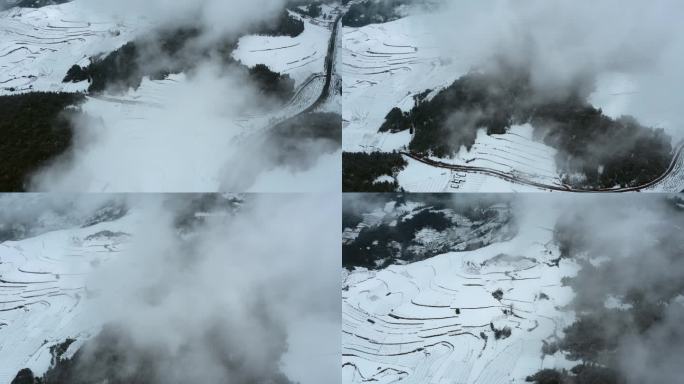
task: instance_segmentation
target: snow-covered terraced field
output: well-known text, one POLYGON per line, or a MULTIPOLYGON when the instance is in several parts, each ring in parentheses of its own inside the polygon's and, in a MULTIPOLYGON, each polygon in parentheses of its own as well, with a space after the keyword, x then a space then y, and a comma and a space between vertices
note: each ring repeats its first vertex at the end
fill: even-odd
MULTIPOLYGON (((89 96, 82 106, 83 111, 90 116, 96 117, 99 123, 95 126, 80 127, 87 138, 89 129, 97 129, 98 139, 77 152, 89 161, 77 161, 66 175, 60 174, 58 180, 51 180, 50 189, 74 190, 73 177, 78 181, 78 191, 157 191, 161 190, 190 191, 219 190, 224 166, 236 148, 268 131, 274 125, 301 112, 313 104, 319 96, 324 84, 323 76, 316 78, 300 89, 295 97, 283 108, 277 108, 268 113, 254 114, 241 112, 227 120, 196 100, 187 100, 185 94, 192 81, 182 74, 162 80, 144 79, 140 87, 123 95, 89 96), (203 124, 196 124, 196 115, 205 116, 203 124), (178 171, 186 168, 192 163, 193 172, 178 171), (138 170, 135 172, 121 172, 121 168, 138 170), (177 111, 187 111, 181 118, 177 111), (176 112, 169 116, 169 109, 176 112), (127 155, 121 156, 123 150, 127 155)), ((299 172, 303 182, 322 188, 329 188, 325 183, 317 184, 320 180, 330 179, 322 175, 339 174, 340 153, 338 153, 312 170, 310 178, 307 172, 299 172)), ((292 176, 289 171, 272 175, 279 180, 270 182, 262 177, 255 187, 268 189, 292 176)), ((291 188, 300 188, 294 182, 291 188)))
POLYGON ((342 47, 343 107, 343 150, 352 152, 377 150, 388 151, 398 149, 402 146, 408 144, 407 135, 393 135, 389 133, 378 133, 378 129, 384 121, 385 116, 393 107, 398 106, 404 110, 408 110, 414 106, 413 96, 426 90, 446 87, 466 71, 467 67, 441 59, 440 48, 435 45, 428 27, 429 17, 423 16, 410 16, 392 22, 370 25, 359 28, 344 27, 342 47))
MULTIPOLYGON (((305 28, 304 32, 295 37, 251 35, 242 37, 237 48, 233 53, 233 57, 245 65, 250 67, 259 64, 265 64, 273 71, 288 75, 295 80, 296 92, 290 101, 273 116, 267 116, 271 123, 280 121, 310 109, 320 97, 324 90, 326 82, 326 59, 332 32, 335 27, 334 21, 339 14, 339 9, 326 5, 322 7, 322 15, 331 18, 327 19, 320 17, 315 19, 290 12, 291 15, 303 21, 305 28)), ((315 110, 339 112, 339 102, 334 99, 334 93, 331 90, 329 99, 315 110)), ((330 86, 333 87, 337 80, 337 58, 340 50, 335 49, 331 60, 332 68, 332 78, 330 86)), ((339 32, 336 41, 341 39, 339 32)))
POLYGON ((382 383, 485 384, 523 383, 526 376, 544 367, 570 367, 560 354, 541 358, 542 340, 549 338, 571 323, 573 316, 558 310, 572 298, 572 290, 561 286, 561 277, 573 275, 578 270, 574 264, 561 260, 559 266, 553 265, 560 252, 551 242, 551 222, 525 226, 514 240, 494 244, 476 251, 449 253, 404 266, 393 266, 377 272, 357 270, 346 275, 343 292, 343 383, 358 383, 372 381, 382 383), (511 329, 510 337, 496 338, 494 330, 502 330, 506 327, 511 329))
MULTIPOLYGON (((449 164, 484 168, 505 173, 512 176, 544 184, 562 187, 563 185, 556 170, 555 157, 557 150, 533 139, 533 126, 527 125, 513 126, 506 134, 489 135, 483 130, 479 130, 475 142, 469 152, 464 148, 453 158, 442 159, 433 157, 432 160, 449 164)), ((436 168, 406 157, 409 164, 398 176, 399 184, 408 191, 425 192, 488 192, 531 191, 540 189, 512 183, 493 176, 481 174, 436 168)))
MULTIPOLYGON (((532 173, 522 172, 518 169, 524 167, 525 162, 530 161, 529 148, 519 148, 519 156, 515 156, 513 151, 506 152, 506 163, 494 161, 495 166, 486 166, 491 157, 473 160, 466 164, 462 164, 464 150, 456 159, 422 158, 414 158, 406 152, 404 156, 408 165, 397 176, 397 180, 404 190, 411 192, 522 192, 547 191, 592 192, 591 190, 575 190, 561 182, 559 177, 553 177, 551 167, 546 174, 535 173, 545 162, 536 163, 528 162, 528 168, 532 173)), ((677 193, 684 189, 684 143, 680 143, 674 147, 671 164, 662 175, 649 183, 632 187, 617 187, 603 190, 599 192, 664 192, 677 193)), ((535 142, 542 149, 546 147, 550 156, 555 150, 535 142)), ((509 133, 502 135, 492 135, 493 138, 504 137, 512 138, 509 133)), ((553 158, 548 158, 546 164, 553 162, 553 158)), ((520 134, 517 139, 525 137, 520 134)))
POLYGON ((240 38, 238 47, 233 53, 233 57, 249 67, 259 64, 264 64, 274 71, 290 75, 296 82, 297 87, 307 81, 312 74, 322 74, 324 70, 324 65, 330 33, 330 27, 315 24, 305 19, 305 29, 303 33, 295 37, 283 36, 271 36, 251 35, 240 38))
MULTIPOLYGON (((412 135, 407 131, 397 133, 377 132, 388 112, 396 106, 407 112, 414 106, 414 96, 428 89, 433 90, 430 97, 468 71, 468 64, 444 59, 442 50, 435 45, 428 25, 430 15, 406 17, 389 23, 371 25, 360 28, 344 28, 343 55, 343 150, 348 151, 383 151, 406 150, 412 135)), ((475 144, 470 151, 463 150, 452 159, 435 159, 446 163, 484 167, 552 185, 560 185, 560 179, 555 167, 555 150, 532 138, 531 126, 515 126, 507 134, 489 136, 479 131, 475 144)), ((396 177, 399 183, 406 191, 421 192, 472 192, 535 191, 539 188, 511 183, 494 176, 472 173, 456 172, 438 168, 407 158, 409 165, 396 177)))
MULTIPOLYGON (((679 154, 674 161, 670 170, 670 172, 667 176, 645 189, 643 191, 656 192, 671 192, 678 193, 684 191, 684 156, 679 151, 679 154)), ((677 151, 684 147, 684 140, 675 147, 675 151, 677 151)))
POLYGON ((511 183, 498 177, 485 174, 456 171, 432 166, 410 158, 405 157, 408 164, 405 169, 401 171, 397 177, 399 185, 405 190, 409 192, 496 192, 530 192, 541 191, 538 188, 522 184, 511 183))
MULTIPOLYGON (((78 124, 79 139, 75 153, 89 160, 75 162, 67 172, 40 182, 43 188, 88 191, 208 191, 220 189, 220 174, 235 151, 230 146, 242 147, 246 141, 259 140, 276 124, 310 109, 320 100, 326 85, 325 64, 333 25, 332 21, 303 18, 305 31, 296 37, 243 36, 234 57, 246 65, 265 64, 275 71, 286 73, 296 79, 296 93, 287 103, 257 110, 230 96, 236 88, 245 85, 231 77, 223 78, 219 70, 208 69, 201 80, 182 74, 172 75, 164 80, 143 79, 141 86, 121 94, 90 95, 82 106, 83 111, 99 123, 78 124), (213 108, 195 97, 198 93, 213 100, 226 102, 213 108), (194 172, 178 171, 189 164, 194 172), (137 169, 141 172, 121 172, 121 169, 137 169), (176 160, 180 162, 176 167, 170 163, 176 160), (75 185, 72 176, 79 180, 75 185)), ((0 86, 4 93, 31 91, 85 91, 89 85, 86 81, 75 84, 61 82, 73 64, 86 65, 90 57, 114 50, 135 37, 136 28, 122 23, 98 21, 101 16, 89 14, 77 0, 71 3, 34 9, 13 8, 0 14, 0 33, 8 36, 0 41, 0 69, 0 86)), ((320 175, 339 170, 338 162, 326 158, 323 164, 312 171, 317 184, 320 175)), ((292 172, 275 170, 274 179, 292 177, 292 172)), ((273 188, 273 184, 261 177, 256 188, 273 188)), ((257 104, 269 103, 256 97, 246 98, 257 104)), ((335 16, 333 8, 326 7, 324 15, 335 16)), ((331 99, 329 105, 322 105, 327 111, 335 106, 331 99)), ((253 164, 261 159, 250 159, 253 164)))
MULTIPOLYGON (((428 99, 470 70, 476 63, 473 58, 478 57, 477 47, 467 48, 468 44, 455 44, 461 52, 449 51, 450 43, 441 41, 432 25, 436 14, 409 15, 396 21, 355 28, 344 27, 343 54, 343 150, 350 152, 380 152, 407 151, 412 137, 409 131, 395 133, 378 131, 389 111, 395 107, 408 112, 414 105, 416 95, 430 89, 428 99)), ((492 192, 570 190, 561 181, 561 175, 555 164, 556 149, 546 145, 532 135, 532 128, 526 125, 512 127, 507 134, 488 136, 480 132, 471 151, 463 149, 452 158, 429 158, 425 160, 473 168, 460 171, 437 167, 405 156, 408 166, 395 178, 402 189, 412 192, 492 192)), ((624 81, 615 83, 599 81, 590 101, 600 107, 606 107, 609 115, 616 117, 626 113, 617 97, 633 90, 624 81)), ((644 185, 634 189, 672 192, 682 190, 682 158, 678 157, 668 176, 651 185, 644 185)), ((679 140, 677 129, 667 131, 679 140)), ((393 181, 387 176, 377 181, 393 181)))
POLYGON ((560 182, 557 175, 554 157, 557 151, 553 148, 532 139, 533 127, 529 125, 511 127, 507 133, 499 135, 487 135, 483 129, 479 131, 475 142, 470 151, 465 154, 446 161, 447 163, 485 167, 513 173, 519 173, 530 179, 537 179, 551 184, 560 182))
POLYGON ((105 19, 100 16, 85 12, 82 8, 82 0, 76 0, 72 2, 37 9, 15 8, 0 12, 0 95, 31 91, 81 91, 87 89, 87 83, 61 83, 69 68, 75 64, 87 65, 90 57, 117 49, 135 36, 139 26, 105 19))
POLYGON ((121 219, 88 227, 54 231, 20 241, 7 241, 0 244, 0 383, 10 383, 20 369, 27 367, 38 373, 44 372, 51 365, 50 347, 63 343, 68 338, 77 339, 67 350, 67 357, 75 352, 87 338, 99 332, 101 321, 83 312, 82 307, 96 292, 89 291, 86 285, 86 275, 125 248, 129 235, 125 232, 137 218, 133 214, 121 219))

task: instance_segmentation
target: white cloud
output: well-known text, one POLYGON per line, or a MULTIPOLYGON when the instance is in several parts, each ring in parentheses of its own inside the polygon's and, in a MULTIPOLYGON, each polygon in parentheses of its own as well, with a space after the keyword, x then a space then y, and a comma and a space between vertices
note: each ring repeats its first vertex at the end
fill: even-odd
POLYGON ((568 0, 551 1, 535 0, 530 1, 496 0, 474 1, 447 1, 443 9, 431 17, 430 23, 437 35, 445 55, 463 63, 468 67, 485 67, 493 65, 495 56, 504 58, 508 62, 531 68, 534 85, 548 94, 561 93, 580 78, 599 79, 599 85, 606 85, 607 78, 622 75, 631 86, 627 90, 620 86, 597 89, 593 99, 600 106, 611 106, 609 112, 615 115, 632 114, 649 124, 666 127, 671 134, 684 136, 684 116, 678 107, 684 100, 677 86, 683 80, 680 68, 684 62, 684 32, 679 21, 684 14, 684 7, 676 0, 660 0, 655 2, 607 0, 580 2, 568 0))

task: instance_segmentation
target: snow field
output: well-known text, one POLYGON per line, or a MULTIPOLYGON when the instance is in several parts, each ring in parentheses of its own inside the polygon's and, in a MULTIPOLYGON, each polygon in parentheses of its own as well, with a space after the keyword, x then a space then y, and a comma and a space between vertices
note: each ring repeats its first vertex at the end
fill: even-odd
POLYGON ((423 16, 410 16, 392 22, 370 25, 359 28, 343 27, 342 55, 343 99, 343 117, 345 124, 343 131, 343 150, 352 152, 381 150, 392 151, 409 142, 394 139, 392 134, 377 132, 388 112, 396 106, 408 111, 413 105, 413 96, 426 90, 444 88, 468 70, 457 64, 440 59, 440 49, 436 46, 425 23, 430 19, 423 16))
POLYGON ((82 0, 77 0, 73 2, 36 9, 14 8, 0 12, 0 95, 34 91, 67 92, 85 91, 88 83, 84 82, 75 84, 62 82, 69 68, 75 64, 86 65, 90 57, 115 50, 134 38, 143 23, 131 24, 101 18, 95 15, 85 13, 79 9, 82 0))
POLYGON ((36 237, 18 241, 0 242, 0 341, 0 382, 9 383, 20 369, 27 367, 40 374, 47 370, 51 362, 50 347, 62 343, 69 337, 77 340, 67 351, 67 356, 72 355, 85 340, 99 331, 100 320, 85 315, 81 309, 95 292, 89 291, 86 282, 87 274, 101 264, 114 257, 125 248, 128 236, 123 233, 135 219, 135 215, 130 215, 116 221, 98 224, 90 227, 49 232, 36 237))
MULTIPOLYGON (((562 187, 563 185, 556 171, 555 158, 557 150, 533 139, 533 126, 526 124, 511 127, 505 134, 487 135, 483 129, 479 130, 474 144, 468 152, 463 146, 460 152, 453 157, 444 159, 435 157, 430 159, 448 164, 486 168, 536 182, 562 187)), ((399 184, 408 191, 423 192, 499 192, 539 191, 538 188, 512 183, 490 175, 450 170, 431 166, 409 158, 405 157, 409 165, 398 176, 399 184)))
POLYGON ((473 383, 478 384, 523 383, 525 377, 545 366, 568 366, 561 356, 547 357, 540 362, 542 341, 571 323, 571 317, 557 308, 568 303, 572 296, 571 289, 561 287, 560 279, 576 272, 576 266, 562 260, 558 268, 549 262, 558 257, 558 250, 550 244, 551 232, 543 227, 526 229, 511 241, 494 244, 476 251, 449 253, 405 266, 393 266, 377 272, 358 270, 346 275, 343 293, 343 383, 359 383, 372 380, 382 383, 402 382, 413 383, 473 383), (491 326, 497 329, 510 328, 513 332, 509 338, 495 339, 491 326), (499 300, 491 294, 499 290, 504 294, 499 300), (544 299, 541 292, 550 298, 544 299))

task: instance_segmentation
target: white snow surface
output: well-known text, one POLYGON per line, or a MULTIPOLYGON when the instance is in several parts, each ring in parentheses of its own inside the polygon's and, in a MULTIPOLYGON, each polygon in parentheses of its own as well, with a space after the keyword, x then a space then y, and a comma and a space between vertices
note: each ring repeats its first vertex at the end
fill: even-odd
MULTIPOLYGON (((83 228, 76 225, 72 228, 54 230, 22 240, 0 242, 0 383, 10 383, 21 369, 29 368, 37 375, 42 375, 51 365, 50 347, 61 344, 68 338, 77 340, 67 349, 64 357, 71 357, 84 343, 98 334, 109 319, 97 310, 102 304, 98 302, 99 291, 88 284, 96 273, 127 254, 149 229, 149 213, 142 207, 129 210, 127 215, 119 219, 83 228)), ((330 370, 339 369, 339 344, 330 339, 330 335, 339 334, 339 319, 329 319, 305 313, 296 324, 289 324, 287 329, 289 349, 282 357, 281 365, 284 373, 293 380, 306 384, 320 383, 330 378, 330 370), (334 350, 320 350, 320 337, 326 337, 325 346, 334 350), (310 366, 312 361, 318 365, 314 370, 310 366)), ((33 201, 17 197, 17 204, 29 204, 33 201)), ((62 227, 69 227, 71 222, 62 221, 62 227)), ((199 212, 198 216, 211 216, 199 212)), ((220 217, 222 212, 214 212, 220 217)), ((125 275, 121 281, 125 285, 125 275)))
POLYGON ((55 92, 59 91, 74 92, 87 90, 87 82, 75 83, 61 83, 69 68, 75 64, 88 65, 90 57, 116 50, 128 41, 132 40, 145 24, 143 20, 118 21, 84 11, 81 3, 85 0, 75 0, 72 2, 35 9, 17 7, 0 12, 0 95, 37 91, 55 92))
MULTIPOLYGON (((429 98, 467 72, 471 63, 451 61, 442 57, 443 50, 436 46, 429 27, 430 15, 412 15, 392 22, 370 25, 359 28, 344 28, 343 53, 343 147, 344 151, 359 152, 406 150, 412 137, 409 131, 394 133, 378 131, 389 111, 396 106, 407 112, 414 106, 414 96, 428 89, 432 90, 429 98)), ((556 185, 560 183, 554 158, 556 150, 533 138, 531 125, 514 126, 506 134, 488 136, 483 130, 478 133, 475 144, 470 151, 463 150, 452 159, 433 159, 452 164, 479 166, 515 174, 520 174, 535 181, 556 185)), ((426 165, 407 158, 409 165, 397 177, 398 184, 408 192, 488 192, 539 191, 538 188, 511 183, 496 177, 480 174, 455 172, 426 165)))
POLYGON ((541 358, 542 341, 559 332, 573 321, 573 314, 558 310, 574 296, 569 288, 561 286, 561 278, 576 274, 578 266, 562 259, 558 268, 547 262, 558 257, 559 251, 552 243, 553 213, 543 218, 524 218, 519 234, 513 240, 493 244, 475 251, 448 253, 408 265, 390 267, 379 271, 357 270, 345 275, 343 298, 343 383, 360 383, 372 380, 380 383, 485 384, 524 383, 525 377, 545 367, 570 368, 572 364, 559 353, 541 358), (496 340, 491 325, 498 329, 508 327, 513 331, 510 337, 496 340), (504 294, 500 301, 491 294, 500 289, 504 294), (488 337, 486 341, 481 337, 482 332, 488 337))
MULTIPOLYGON (((79 127, 74 164, 68 167, 59 165, 51 169, 36 189, 88 192, 103 192, 216 191, 228 188, 274 192, 283 191, 331 190, 339 185, 337 175, 341 166, 339 152, 336 159, 324 154, 311 169, 275 168, 256 174, 261 168, 257 165, 244 171, 249 173, 239 185, 221 185, 226 173, 231 173, 233 154, 253 137, 258 137, 275 124, 299 113, 311 105, 321 93, 324 85, 324 62, 330 35, 330 22, 303 18, 305 31, 296 37, 243 36, 234 54, 237 59, 250 66, 263 62, 273 70, 289 74, 296 80, 296 95, 284 106, 267 113, 241 112, 230 121, 217 121, 215 111, 196 109, 202 100, 196 98, 188 103, 177 103, 179 93, 200 92, 185 74, 173 75, 165 80, 155 81, 145 78, 139 88, 120 95, 90 96, 82 107, 85 113, 102 123, 97 127, 89 126, 79 127), (186 113, 181 121, 177 117, 179 113, 186 113), (209 117, 197 117, 196 112, 209 117)), ((0 13, 0 95, 34 91, 84 91, 89 87, 86 81, 75 84, 61 82, 73 64, 87 65, 90 57, 111 52, 153 26, 144 19, 121 21, 109 20, 85 10, 80 0, 69 3, 35 9, 14 8, 0 13)), ((331 96, 330 102, 321 106, 323 110, 340 110, 339 101, 331 96)), ((258 164, 261 154, 252 150, 248 162, 258 164)), ((217 95, 207 94, 215 103, 217 95)), ((235 101, 227 100, 228 105, 236 105, 235 101)))
MULTIPOLYGON (((395 133, 378 131, 389 111, 395 107, 408 112, 414 105, 414 96, 430 89, 429 98, 478 65, 471 58, 479 56, 467 51, 446 55, 443 47, 439 47, 439 37, 430 26, 435 14, 414 14, 395 21, 356 28, 344 27, 343 50, 343 150, 350 152, 389 152, 407 149, 412 137, 409 131, 395 133)), ((441 162, 472 165, 503 171, 513 176, 521 176, 530 181, 555 186, 561 185, 554 158, 556 151, 532 136, 529 125, 512 127, 505 135, 489 135, 478 133, 476 144, 468 154, 463 150, 453 158, 432 158, 441 162)), ((409 192, 512 192, 547 191, 538 187, 519 184, 494 176, 473 172, 455 172, 423 164, 407 158, 409 165, 396 177, 400 187, 409 192)), ((682 134, 671 111, 648 104, 654 111, 646 111, 635 100, 638 93, 643 91, 636 80, 622 74, 607 74, 600 77, 589 101, 604 110, 607 115, 616 118, 635 109, 634 115, 649 126, 664 127, 674 138, 673 144, 682 139, 682 134)), ((646 190, 657 192, 679 192, 684 184, 684 159, 680 159, 671 175, 646 190)))
POLYGON ((321 26, 305 21, 305 29, 303 33, 295 37, 283 36, 270 36, 252 35, 241 37, 238 47, 233 53, 233 57, 249 67, 259 64, 264 64, 274 71, 290 75, 296 82, 297 88, 313 76, 322 76, 324 69, 324 64, 331 30, 325 26, 321 26))
MULTIPOLYGON (((85 113, 98 119, 99 125, 85 124, 79 128, 83 144, 76 147, 76 160, 67 168, 54 167, 42 181, 41 190, 104 192, 201 192, 222 190, 222 180, 244 170, 238 167, 236 172, 231 170, 237 152, 247 162, 255 162, 256 166, 243 169, 255 173, 239 177, 245 181, 237 183, 238 191, 307 191, 309 187, 318 190, 332 190, 336 185, 341 166, 339 151, 333 159, 330 155, 321 155, 311 169, 294 169, 285 165, 262 171, 258 165, 261 154, 257 152, 243 153, 243 144, 265 132, 274 124, 301 111, 318 96, 318 89, 308 93, 307 88, 302 89, 299 97, 281 109, 262 114, 250 114, 248 110, 229 117, 214 113, 222 100, 214 98, 209 104, 183 96, 189 88, 197 86, 183 74, 160 80, 144 79, 140 87, 121 96, 90 96, 81 107, 85 113), (197 114, 203 115, 201 124, 197 122, 197 114), (254 177, 256 181, 248 181, 249 177, 254 177)), ((236 108, 231 100, 225 100, 227 108, 236 108)))
MULTIPOLYGON (((475 166, 498 171, 548 185, 563 186, 556 169, 555 158, 557 150, 533 139, 533 127, 528 124, 511 127, 505 134, 487 135, 484 129, 479 130, 474 144, 469 151, 462 147, 460 152, 451 158, 442 158, 432 157, 432 159, 449 164, 475 166)), ((413 192, 515 192, 540 191, 535 187, 512 183, 494 176, 450 170, 431 166, 406 157, 408 165, 397 177, 399 183, 405 190, 413 192)))
POLYGON ((344 27, 342 47, 343 55, 342 71, 343 83, 343 150, 352 152, 377 150, 391 151, 409 143, 405 134, 399 140, 391 133, 378 133, 378 129, 389 111, 396 106, 406 111, 413 107, 413 96, 429 89, 439 89, 447 86, 468 70, 460 63, 450 62, 440 58, 440 51, 431 35, 428 16, 411 16, 381 24, 373 24, 359 28, 344 27))
POLYGON ((0 244, 0 383, 10 383, 20 369, 27 368, 40 375, 51 365, 50 347, 62 343, 69 337, 77 340, 67 351, 66 356, 70 356, 81 346, 84 341, 98 333, 102 325, 101 320, 82 310, 91 293, 86 285, 86 276, 99 265, 113 258, 126 247, 127 235, 109 237, 105 236, 87 237, 105 231, 127 233, 138 220, 138 215, 130 214, 121 219, 88 227, 54 231, 20 241, 7 241, 0 244))

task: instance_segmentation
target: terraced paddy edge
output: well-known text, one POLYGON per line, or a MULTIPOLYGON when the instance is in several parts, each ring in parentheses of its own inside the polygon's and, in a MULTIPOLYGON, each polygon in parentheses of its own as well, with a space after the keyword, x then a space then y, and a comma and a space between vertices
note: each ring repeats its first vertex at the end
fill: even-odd
POLYGON ((570 323, 571 318, 557 309, 572 298, 571 290, 561 287, 561 277, 573 274, 575 267, 570 263, 563 262, 559 268, 552 261, 560 256, 552 241, 553 219, 532 228, 519 227, 519 231, 512 239, 491 243, 474 250, 454 251, 404 265, 394 265, 378 270, 356 269, 345 275, 343 298, 343 383, 359 383, 371 380, 386 384, 398 380, 411 383, 498 383, 530 374, 537 367, 542 341, 570 323))
POLYGON ((127 246, 131 221, 136 219, 131 216, 112 222, 106 222, 84 228, 52 231, 36 237, 17 241, 5 241, 0 244, 0 318, 2 341, 0 345, 0 381, 10 383, 20 368, 31 367, 37 372, 45 371, 51 363, 50 347, 60 344, 71 337, 77 340, 70 348, 79 348, 84 340, 98 332, 99 322, 95 317, 80 312, 90 293, 85 285, 85 278, 99 264, 115 258, 127 246))
MULTIPOLYGON (((368 260, 342 252, 349 264, 343 273, 342 373, 344 383, 380 382, 485 384, 514 383, 590 383, 601 377, 608 383, 632 383, 634 373, 650 383, 682 372, 671 365, 670 352, 649 351, 647 358, 668 367, 661 373, 624 364, 631 359, 628 352, 658 342, 650 337, 665 331, 679 335, 670 322, 681 320, 682 288, 676 277, 684 272, 678 260, 681 248, 682 197, 675 195, 527 196, 502 198, 501 211, 510 203, 514 219, 509 222, 516 229, 507 236, 480 243, 478 247, 455 247, 442 251, 446 233, 461 230, 465 235, 473 224, 461 217, 444 228, 436 217, 402 241, 420 250, 435 250, 434 256, 418 257, 406 256, 404 243, 378 230, 389 225, 401 233, 400 225, 426 210, 445 197, 437 193, 432 201, 424 195, 393 194, 383 199, 373 194, 358 194, 347 199, 344 219, 343 248, 365 234, 374 236, 363 243, 368 260), (648 227, 648 246, 628 240, 648 227), (665 265, 669 272, 639 281, 640 271, 647 275, 665 265), (387 263, 386 254, 398 255, 387 263)), ((478 208, 487 200, 480 195, 455 194, 451 209, 459 204, 478 208)), ((665 349, 681 350, 682 338, 675 335, 665 349)))
MULTIPOLYGON (((452 130, 434 138, 433 147, 447 145, 463 136, 471 136, 475 143, 445 155, 414 148, 421 119, 412 129, 404 123, 402 129, 384 129, 392 112, 408 115, 420 104, 426 104, 435 99, 455 81, 480 73, 474 62, 468 62, 476 53, 466 49, 468 44, 455 44, 464 51, 457 56, 447 58, 444 53, 450 46, 450 42, 442 41, 432 26, 433 16, 420 12, 414 12, 394 20, 361 26, 345 27, 344 41, 343 150, 351 155, 372 154, 377 158, 400 153, 407 164, 354 184, 365 187, 354 192, 371 192, 381 190, 419 192, 525 192, 529 191, 614 192, 632 191, 677 192, 682 191, 680 144, 676 127, 669 127, 667 133, 677 137, 671 142, 672 152, 664 146, 642 151, 637 144, 629 154, 616 164, 624 163, 624 169, 605 174, 623 174, 639 170, 649 177, 615 177, 616 182, 605 181, 595 187, 576 185, 581 176, 565 169, 568 161, 562 146, 552 145, 525 121, 513 123, 506 132, 484 129, 470 132, 471 122, 452 118, 452 130), (639 167, 628 164, 630 158, 644 159, 639 167), (465 126, 459 129, 459 122, 465 126)), ((620 96, 619 89, 626 84, 609 84, 599 81, 588 100, 598 107, 605 107, 612 119, 618 119, 611 100, 606 104, 606 95, 620 96)), ((606 165, 591 165, 589 173, 603 175, 606 165)), ((593 143, 609 152, 614 145, 593 143)), ((589 161, 576 154, 572 155, 573 161, 589 161)), ((364 167, 374 168, 373 160, 369 158, 364 167)), ((478 99, 477 91, 464 97, 478 99)), ((420 118, 432 119, 434 113, 420 118)), ((493 111, 484 107, 485 115, 493 111)))
MULTIPOLYGON (((337 71, 338 41, 342 37, 337 32, 342 10, 325 3, 316 18, 300 12, 285 11, 286 15, 302 25, 303 32, 294 36, 284 35, 248 34, 237 41, 229 59, 234 65, 254 68, 263 64, 271 71, 281 74, 294 84, 293 96, 281 103, 258 99, 259 107, 274 104, 274 108, 241 108, 214 128, 207 127, 210 123, 198 124, 200 132, 192 132, 193 140, 182 139, 188 132, 188 127, 173 129, 165 118, 173 110, 180 110, 189 103, 173 104, 183 95, 195 91, 195 78, 186 73, 142 77, 136 87, 120 92, 92 92, 72 109, 95 119, 72 122, 70 131, 79 131, 72 135, 65 135, 71 145, 53 151, 41 134, 29 140, 7 140, 12 158, 25 156, 11 152, 12 147, 27 151, 35 147, 46 150, 37 152, 40 159, 25 170, 9 165, 2 172, 9 180, 0 188, 9 191, 30 190, 109 191, 113 192, 170 190, 177 191, 239 190, 274 191, 339 190, 339 179, 324 175, 338 174, 340 149, 330 150, 327 142, 321 144, 322 151, 313 148, 307 156, 291 164, 273 163, 270 152, 247 159, 239 148, 262 147, 265 142, 273 142, 273 132, 289 121, 299 122, 317 118, 316 113, 340 113, 341 80, 337 71), (119 153, 125 148, 130 150, 130 156, 118 157, 132 159, 142 177, 121 174, 119 170, 129 166, 106 161, 100 166, 91 167, 98 159, 81 160, 71 152, 85 153, 101 159, 109 159, 111 151, 119 153), (102 141, 90 140, 89 132, 102 132, 114 141, 93 150, 77 151, 83 135, 89 144, 102 141), (72 170, 68 175, 61 174, 55 179, 86 179, 85 185, 65 180, 42 181, 43 176, 65 168, 72 170), (190 162, 198 172, 191 174, 179 170, 190 162), (171 175, 160 169, 160 163, 179 171, 171 175), (154 154, 148 152, 151 147, 166 147, 154 154), (182 161, 172 153, 188 153, 182 161), (157 156, 167 157, 158 163, 150 158, 157 156), (169 131, 174 131, 178 141, 169 138, 169 131), (180 143, 187 144, 193 148, 179 148, 180 143), (235 177, 226 174, 242 173, 235 177)), ((100 20, 80 9, 78 1, 36 9, 14 8, 3 12, 7 17, 0 18, 0 31, 8 36, 0 44, 0 69, 1 94, 17 94, 43 92, 61 92, 65 95, 87 91, 90 81, 63 82, 64 76, 75 65, 83 70, 109 53, 125 47, 153 26, 143 20, 114 21, 103 16, 100 20)), ((212 113, 188 107, 185 117, 212 113)), ((326 134, 339 136, 339 126, 326 134)), ((204 97, 216 100, 221 98, 204 92, 204 97)), ((307 137, 300 140, 312 143, 317 140, 307 137)), ((222 73, 210 73, 209 77, 220 77, 222 73)))
POLYGON ((47 195, 0 195, 0 321, 0 382, 7 383, 18 377, 33 383, 71 384, 107 381, 133 383, 183 383, 199 378, 207 382, 231 382, 236 377, 244 377, 245 382, 301 383, 308 384, 339 382, 339 261, 332 250, 338 243, 338 224, 328 218, 339 216, 339 207, 323 196, 229 195, 47 195), (297 237, 316 232, 316 239, 297 237), (316 277, 308 278, 308 272, 315 272, 316 277))

